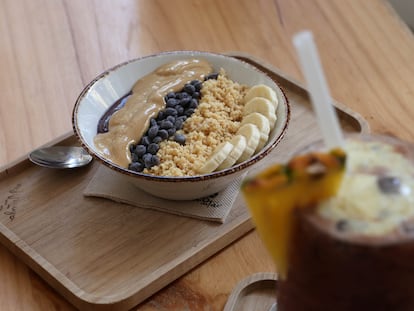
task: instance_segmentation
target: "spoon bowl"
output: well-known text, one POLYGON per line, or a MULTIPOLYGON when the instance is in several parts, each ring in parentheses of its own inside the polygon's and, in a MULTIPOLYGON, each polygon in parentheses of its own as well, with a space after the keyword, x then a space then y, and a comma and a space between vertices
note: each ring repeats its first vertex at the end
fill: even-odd
POLYGON ((29 159, 34 163, 40 166, 51 168, 73 168, 85 166, 91 162, 92 156, 87 153, 84 149, 80 147, 66 146, 54 146, 52 147, 40 148, 33 151, 29 154, 29 159))

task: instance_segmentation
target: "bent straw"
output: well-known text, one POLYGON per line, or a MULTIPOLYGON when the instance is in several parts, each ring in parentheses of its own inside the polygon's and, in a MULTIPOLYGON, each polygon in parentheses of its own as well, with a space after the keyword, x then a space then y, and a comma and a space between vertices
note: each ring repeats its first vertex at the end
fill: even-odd
POLYGON ((303 74, 307 83, 308 90, 310 94, 312 105, 317 117, 318 123, 321 130, 326 147, 330 149, 336 147, 341 147, 343 144, 343 136, 332 101, 319 58, 317 50, 313 40, 313 34, 309 31, 303 31, 293 36, 293 40, 300 62, 303 74))

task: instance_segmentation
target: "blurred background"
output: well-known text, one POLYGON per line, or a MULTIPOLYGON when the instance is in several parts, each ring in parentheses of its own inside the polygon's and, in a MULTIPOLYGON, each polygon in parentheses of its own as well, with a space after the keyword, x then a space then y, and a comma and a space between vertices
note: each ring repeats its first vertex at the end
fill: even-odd
POLYGON ((414 1, 412 0, 388 0, 400 16, 410 28, 412 31, 414 28, 414 1))

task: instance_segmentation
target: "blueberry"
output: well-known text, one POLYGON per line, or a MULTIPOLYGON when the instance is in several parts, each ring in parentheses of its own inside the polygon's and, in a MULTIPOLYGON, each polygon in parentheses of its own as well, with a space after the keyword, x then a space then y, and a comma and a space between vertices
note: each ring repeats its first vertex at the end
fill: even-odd
POLYGON ((173 123, 167 120, 166 120, 162 121, 162 122, 160 126, 161 129, 165 129, 167 130, 173 127, 174 125, 173 123))
POLYGON ((177 115, 181 116, 184 112, 184 107, 180 106, 182 105, 177 105, 175 108, 177 112, 177 115))
POLYGON ((151 158, 150 158, 146 161, 144 161, 144 164, 145 168, 151 168, 153 166, 152 163, 151 158))
POLYGON ((144 165, 146 168, 150 168, 155 165, 158 165, 160 162, 159 158, 155 155, 147 154, 146 153, 144 161, 144 165))
POLYGON ((177 119, 174 125, 177 130, 182 128, 183 124, 184 121, 181 119, 177 118, 177 119))
POLYGON ((134 153, 135 149, 135 145, 134 144, 130 144, 129 147, 129 149, 130 153, 134 153))
POLYGON ((156 126, 157 124, 157 123, 156 119, 152 118, 150 120, 150 126, 156 126))
POLYGON ((180 133, 176 133, 174 137, 174 140, 178 143, 182 145, 184 145, 186 140, 186 139, 185 135, 180 133))
POLYGON ((153 155, 151 158, 151 162, 152 166, 155 166, 160 164, 160 161, 158 156, 157 155, 153 155))
POLYGON ((192 98, 188 107, 191 108, 195 109, 195 107, 196 109, 198 105, 198 101, 197 100, 193 98, 193 100, 192 98))
POLYGON ((200 92, 195 92, 192 94, 192 98, 194 99, 198 99, 197 100, 201 98, 201 96, 200 92))
POLYGON ((401 186, 401 181, 398 177, 390 176, 380 176, 382 177, 378 177, 377 184, 381 191, 386 194, 399 194, 401 190, 402 184, 401 186))
POLYGON ((177 123, 177 121, 181 123, 181 122, 184 123, 187 118, 187 116, 183 115, 179 116, 176 120, 177 123))
POLYGON ((165 114, 164 111, 160 111, 157 116, 157 120, 163 120, 165 118, 165 114))
POLYGON ((194 80, 190 81, 191 86, 192 85, 195 85, 199 83, 201 81, 197 80, 194 80))
POLYGON ((191 102, 191 97, 188 97, 181 99, 180 102, 179 101, 180 106, 185 107, 191 102))
POLYGON ((168 132, 166 129, 161 129, 158 134, 163 140, 168 138, 169 137, 168 132))
POLYGON ((135 153, 131 153, 131 162, 138 162, 139 160, 139 156, 135 153))
POLYGON ((151 154, 147 152, 148 153, 146 153, 142 156, 142 160, 144 161, 148 160, 148 158, 152 156, 151 154))
POLYGON ((142 172, 143 168, 144 170, 144 165, 143 167, 142 163, 138 162, 133 162, 129 164, 128 169, 132 171, 138 172, 142 172))
POLYGON ((150 127, 147 133, 148 137, 152 140, 153 138, 157 136, 159 129, 158 125, 156 125, 151 127, 150 127))
POLYGON ((145 146, 148 146, 150 144, 150 140, 148 136, 143 136, 141 139, 141 144, 145 146))
POLYGON ((335 225, 337 230, 340 231, 344 231, 348 229, 348 225, 349 225, 347 220, 343 219, 339 219, 341 220, 337 221, 335 225))
POLYGON ((135 154, 139 157, 142 157, 146 152, 146 148, 147 150, 146 146, 142 145, 137 145, 135 149, 134 154, 135 154))
POLYGON ((180 100, 191 96, 185 92, 179 92, 181 93, 177 93, 176 98, 177 99, 179 99, 180 100))
POLYGON ((153 154, 153 155, 156 154, 159 149, 159 145, 155 143, 151 143, 147 148, 148 153, 153 154))
POLYGON ((167 93, 165 97, 166 99, 175 98, 175 94, 176 96, 175 92, 171 92, 167 93))
POLYGON ((169 129, 168 128, 168 132, 169 136, 173 136, 175 134, 176 130, 177 129, 173 127, 169 129))
POLYGON ((205 78, 205 80, 216 79, 218 78, 218 73, 214 73, 207 75, 205 78))
POLYGON ((185 110, 184 113, 187 117, 189 117, 193 114, 195 110, 193 108, 189 108, 185 110))
POLYGON ((168 107, 175 107, 179 102, 178 100, 174 98, 171 98, 167 100, 166 105, 168 107))
POLYGON ((172 115, 173 116, 177 115, 177 113, 176 109, 169 107, 165 109, 164 112, 166 116, 172 115))
POLYGON ((195 88, 194 85, 190 84, 187 84, 185 85, 183 90, 187 93, 191 95, 192 94, 195 92, 195 88))
POLYGON ((202 86, 202 82, 197 80, 196 80, 197 82, 193 84, 195 88, 195 91, 198 92, 201 90, 202 86))
POLYGON ((146 168, 150 168, 152 166, 151 163, 152 154, 148 153, 144 154, 142 158, 145 166, 146 168))
POLYGON ((175 117, 175 116, 170 115, 168 116, 167 116, 166 120, 171 122, 174 123, 175 123, 176 118, 175 117))
POLYGON ((152 143, 159 144, 163 139, 159 136, 157 136, 152 139, 152 143))

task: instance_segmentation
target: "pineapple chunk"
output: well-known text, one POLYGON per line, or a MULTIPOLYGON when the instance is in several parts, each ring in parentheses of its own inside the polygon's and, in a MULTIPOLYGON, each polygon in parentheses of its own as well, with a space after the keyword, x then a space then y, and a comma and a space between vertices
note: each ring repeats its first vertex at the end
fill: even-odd
POLYGON ((311 153, 295 157, 286 164, 275 164, 253 178, 244 182, 242 186, 242 192, 249 208, 258 232, 274 260, 281 279, 286 278, 288 267, 289 240, 291 235, 293 209, 298 208, 310 208, 319 202, 336 194, 344 173, 346 155, 342 149, 335 149, 327 153, 311 153))

